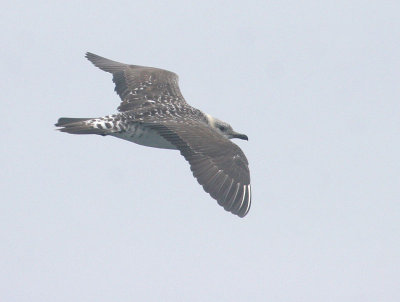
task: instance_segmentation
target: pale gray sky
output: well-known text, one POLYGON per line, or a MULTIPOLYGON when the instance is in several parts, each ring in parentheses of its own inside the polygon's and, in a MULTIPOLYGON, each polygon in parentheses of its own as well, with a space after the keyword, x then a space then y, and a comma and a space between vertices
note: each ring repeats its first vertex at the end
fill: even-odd
POLYGON ((89 1, 49 2, 5 1, 1 11, 1 125, 0 288, 0 301, 215 301, 400 301, 400 84, 400 1, 214 1, 89 1), (224 211, 198 184, 192 176, 188 165, 178 152, 147 148, 110 137, 68 135, 54 131, 53 123, 61 116, 84 117, 114 113, 119 103, 110 75, 93 67, 84 57, 86 50, 121 62, 165 68, 179 73, 182 92, 190 104, 232 124, 235 130, 248 134, 250 141, 237 141, 249 159, 253 188, 253 203, 250 213, 243 220, 224 211))

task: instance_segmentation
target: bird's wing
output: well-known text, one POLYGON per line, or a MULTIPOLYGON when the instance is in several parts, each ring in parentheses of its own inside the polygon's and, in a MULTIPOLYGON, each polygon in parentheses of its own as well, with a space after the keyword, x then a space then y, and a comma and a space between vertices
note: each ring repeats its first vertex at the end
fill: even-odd
POLYGON ((243 218, 248 213, 251 203, 251 193, 250 176, 247 159, 242 151, 238 146, 216 132, 205 124, 199 121, 189 121, 185 120, 183 126, 182 121, 168 121, 146 124, 154 130, 155 130, 163 137, 177 147, 185 158, 190 164, 192 172, 207 193, 208 192, 226 210, 243 218))
POLYGON ((97 67, 107 72, 112 73, 115 86, 115 90, 120 97, 122 101, 118 109, 120 111, 127 111, 146 106, 153 106, 161 103, 182 105, 186 103, 180 91, 178 84, 178 77, 175 73, 165 70, 156 68, 125 64, 110 60, 92 53, 88 52, 85 57, 97 67))

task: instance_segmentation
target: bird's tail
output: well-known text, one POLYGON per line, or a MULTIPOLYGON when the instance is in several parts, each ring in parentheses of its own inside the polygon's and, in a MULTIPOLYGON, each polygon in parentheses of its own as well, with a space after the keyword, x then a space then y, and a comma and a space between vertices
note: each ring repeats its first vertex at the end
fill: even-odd
POLYGON ((105 135, 120 131, 122 130, 121 125, 115 121, 113 116, 109 116, 101 118, 71 118, 63 117, 58 119, 60 120, 54 125, 61 128, 56 130, 72 134, 94 134, 105 135))
POLYGON ((55 126, 59 127, 63 127, 64 125, 69 124, 85 121, 92 119, 93 118, 76 118, 60 117, 55 125, 55 126))

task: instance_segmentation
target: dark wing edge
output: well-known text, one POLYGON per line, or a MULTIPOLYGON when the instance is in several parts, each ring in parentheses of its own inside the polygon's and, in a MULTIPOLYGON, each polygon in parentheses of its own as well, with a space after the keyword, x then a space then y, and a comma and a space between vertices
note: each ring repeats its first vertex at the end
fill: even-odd
POLYGON ((110 60, 95 54, 88 52, 87 52, 85 56, 92 64, 104 71, 111 73, 119 72, 124 70, 124 69, 128 67, 128 64, 126 64, 110 60))
POLYGON ((171 123, 157 124, 150 124, 149 126, 170 142, 176 146, 184 157, 190 164, 192 173, 202 187, 212 197, 217 200, 218 204, 228 211, 242 218, 249 212, 251 204, 251 193, 250 176, 247 159, 240 148, 229 140, 222 137, 222 141, 225 148, 221 150, 221 146, 213 147, 213 142, 217 144, 221 142, 221 137, 211 129, 200 123, 187 127, 182 131, 182 127, 176 127, 176 122, 171 123), (202 144, 204 140, 209 141, 208 145, 202 144))

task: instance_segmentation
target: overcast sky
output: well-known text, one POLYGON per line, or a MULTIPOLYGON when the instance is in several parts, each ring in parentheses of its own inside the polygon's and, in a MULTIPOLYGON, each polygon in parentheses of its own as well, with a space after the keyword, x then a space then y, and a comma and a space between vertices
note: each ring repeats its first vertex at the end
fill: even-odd
POLYGON ((197 1, 99 1, 5 1, 0 12, 1 147, 0 152, 0 301, 272 301, 400 301, 400 42, 400 1, 197 1), (190 104, 231 124, 235 130, 249 135, 249 141, 235 141, 249 157, 254 203, 244 220, 226 212, 206 193, 192 176, 188 164, 176 151, 148 148, 110 137, 69 135, 55 131, 53 125, 60 116, 97 117, 114 113, 119 103, 110 75, 92 66, 84 57, 86 50, 125 63, 165 68, 179 74, 181 91, 190 104))

